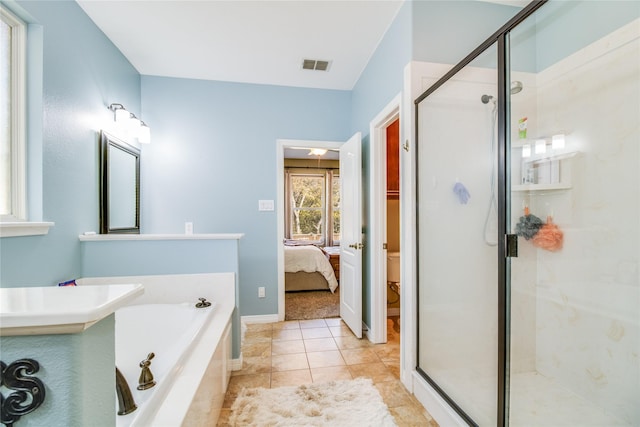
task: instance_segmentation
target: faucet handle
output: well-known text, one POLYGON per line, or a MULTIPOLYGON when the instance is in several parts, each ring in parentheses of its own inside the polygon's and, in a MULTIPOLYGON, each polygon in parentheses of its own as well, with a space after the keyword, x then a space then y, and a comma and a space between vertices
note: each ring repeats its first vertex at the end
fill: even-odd
POLYGON ((202 308, 211 306, 211 302, 207 301, 206 298, 199 298, 197 299, 201 302, 195 304, 196 308, 202 308))
POLYGON ((156 355, 152 352, 147 355, 147 358, 140 362, 139 366, 142 368, 147 367, 150 365, 151 365, 151 361, 155 356, 156 355))
POLYGON ((139 384, 137 387, 138 390, 145 390, 150 388, 156 385, 153 375, 149 367, 151 365, 151 361, 156 355, 152 352, 147 355, 147 357, 145 360, 141 361, 139 365, 142 369, 141 373, 139 377, 139 384))

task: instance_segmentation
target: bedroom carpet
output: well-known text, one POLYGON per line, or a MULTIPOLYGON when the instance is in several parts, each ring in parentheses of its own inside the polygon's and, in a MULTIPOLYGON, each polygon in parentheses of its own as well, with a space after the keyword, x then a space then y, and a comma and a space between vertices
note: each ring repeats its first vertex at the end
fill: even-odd
POLYGON ((311 291, 289 292, 285 292, 285 320, 300 320, 317 319, 339 317, 340 314, 339 309, 340 298, 338 289, 333 293, 326 291, 311 291))
POLYGON ((242 390, 232 406, 229 421, 230 426, 364 426, 389 427, 396 426, 395 421, 370 378, 358 378, 351 380, 340 380, 296 386, 281 387, 269 389, 265 388, 247 388, 242 390))

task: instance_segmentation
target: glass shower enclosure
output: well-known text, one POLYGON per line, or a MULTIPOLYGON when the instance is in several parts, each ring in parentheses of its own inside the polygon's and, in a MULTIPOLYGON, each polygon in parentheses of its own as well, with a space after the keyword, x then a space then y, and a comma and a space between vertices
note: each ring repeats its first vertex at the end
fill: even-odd
POLYGON ((587 426, 640 425, 640 4, 634 2, 576 1, 533 2, 415 100, 417 147, 417 210, 418 338, 417 371, 468 424, 486 426, 587 426))

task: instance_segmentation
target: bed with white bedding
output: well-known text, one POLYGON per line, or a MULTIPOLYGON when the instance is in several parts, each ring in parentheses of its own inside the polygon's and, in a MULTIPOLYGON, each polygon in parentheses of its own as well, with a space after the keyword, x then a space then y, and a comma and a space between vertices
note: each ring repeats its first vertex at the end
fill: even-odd
POLYGON ((285 291, 314 290, 324 290, 328 289, 334 293, 338 286, 334 271, 330 263, 327 255, 319 248, 312 245, 294 246, 284 245, 285 263, 285 291))

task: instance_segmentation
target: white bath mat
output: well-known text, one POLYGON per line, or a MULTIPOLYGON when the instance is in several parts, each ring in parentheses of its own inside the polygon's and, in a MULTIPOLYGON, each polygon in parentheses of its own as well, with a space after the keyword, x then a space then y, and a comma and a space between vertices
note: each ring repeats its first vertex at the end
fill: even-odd
POLYGON ((377 390, 370 379, 360 378, 353 380, 344 380, 298 386, 269 389, 261 388, 243 389, 232 406, 229 424, 234 427, 245 426, 374 426, 397 426, 377 390))

